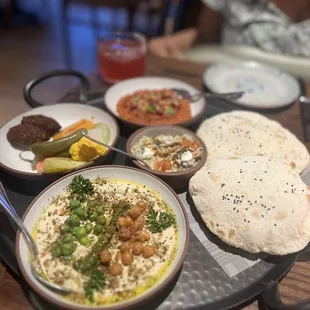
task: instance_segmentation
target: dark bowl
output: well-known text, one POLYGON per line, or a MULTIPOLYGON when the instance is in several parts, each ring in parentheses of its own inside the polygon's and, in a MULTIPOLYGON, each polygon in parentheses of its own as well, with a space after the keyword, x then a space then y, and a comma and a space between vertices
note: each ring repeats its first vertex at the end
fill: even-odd
POLYGON ((132 161, 137 167, 153 174, 161 179, 165 182, 175 190, 187 189, 191 177, 204 166, 207 158, 207 149, 205 145, 201 139, 191 131, 182 127, 176 126, 152 126, 143 128, 134 132, 129 138, 126 145, 126 151, 130 154, 132 154, 131 148, 143 137, 147 136, 152 138, 162 134, 174 136, 181 135, 187 135, 191 137, 195 141, 199 142, 202 147, 202 157, 200 161, 193 167, 181 172, 159 172, 155 170, 151 169, 147 167, 135 160, 132 161))

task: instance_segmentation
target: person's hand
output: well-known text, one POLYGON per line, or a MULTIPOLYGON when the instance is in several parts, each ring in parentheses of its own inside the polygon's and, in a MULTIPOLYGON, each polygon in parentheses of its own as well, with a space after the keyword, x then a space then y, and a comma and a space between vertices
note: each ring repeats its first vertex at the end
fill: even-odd
POLYGON ((190 49, 194 42, 197 36, 197 30, 193 28, 194 29, 189 29, 175 33, 175 34, 164 37, 155 38, 149 41, 148 47, 150 52, 155 55, 161 57, 170 57, 182 59, 185 57, 185 53, 190 49))

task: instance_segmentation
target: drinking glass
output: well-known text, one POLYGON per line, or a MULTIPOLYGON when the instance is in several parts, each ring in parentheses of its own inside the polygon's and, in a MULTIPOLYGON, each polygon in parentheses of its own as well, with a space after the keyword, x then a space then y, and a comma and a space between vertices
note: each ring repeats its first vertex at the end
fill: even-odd
POLYGON ((111 33, 98 37, 98 51, 99 71, 103 80, 109 83, 115 83, 119 81, 135 77, 141 76, 144 74, 145 66, 146 40, 144 36, 138 33, 124 33, 121 32, 117 33, 111 33))

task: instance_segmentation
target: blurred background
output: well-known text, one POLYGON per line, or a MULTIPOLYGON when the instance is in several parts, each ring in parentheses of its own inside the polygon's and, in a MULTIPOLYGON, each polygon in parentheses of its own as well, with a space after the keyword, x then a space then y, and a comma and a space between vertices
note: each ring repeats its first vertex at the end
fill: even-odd
MULTIPOLYGON (((28 108, 22 97, 22 90, 27 81, 38 74, 54 69, 71 68, 79 70, 87 74, 95 70, 97 65, 96 44, 96 37, 102 33, 110 31, 137 31, 145 34, 148 38, 172 32, 195 25, 201 4, 201 0, 0 0, 0 106, 2 111, 0 115, 2 124, 28 108)), ((63 95, 70 89, 72 80, 65 83, 59 79, 49 82, 48 86, 42 90, 45 100, 55 101, 63 95)))

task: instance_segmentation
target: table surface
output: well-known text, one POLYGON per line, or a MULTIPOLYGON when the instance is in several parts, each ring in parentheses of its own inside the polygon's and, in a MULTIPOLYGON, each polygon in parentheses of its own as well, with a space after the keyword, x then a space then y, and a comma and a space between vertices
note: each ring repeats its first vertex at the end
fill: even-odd
MULTIPOLYGON (((170 77, 186 81, 199 89, 202 89, 202 74, 205 70, 205 66, 185 61, 172 60, 149 57, 147 64, 147 75, 152 76, 161 76, 170 77)), ((282 298, 285 303, 292 304, 302 301, 310 297, 310 282, 309 278, 310 272, 310 262, 297 262, 286 276, 280 283, 280 291, 282 298)), ((2 310, 13 310, 18 309, 29 310, 33 308, 25 296, 23 285, 19 279, 16 279, 4 265, 0 265, 0 301, 2 310)), ((287 128, 297 135, 300 140, 304 141, 300 116, 299 105, 294 103, 290 108, 280 112, 267 114, 269 117, 278 121, 287 128)), ((93 90, 98 90, 103 86, 94 74, 90 77, 93 90)), ((255 310, 259 309, 257 300, 243 308, 247 310, 255 310)), ((310 82, 306 86, 306 92, 310 97, 310 82)), ((310 149, 310 142, 304 142, 309 151, 310 149)))

